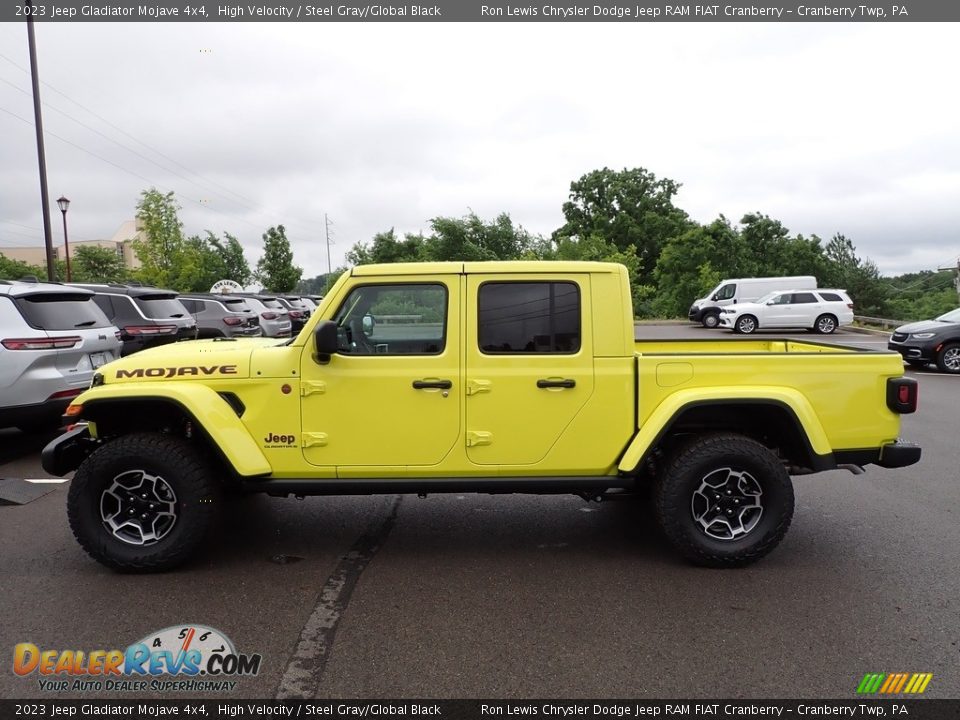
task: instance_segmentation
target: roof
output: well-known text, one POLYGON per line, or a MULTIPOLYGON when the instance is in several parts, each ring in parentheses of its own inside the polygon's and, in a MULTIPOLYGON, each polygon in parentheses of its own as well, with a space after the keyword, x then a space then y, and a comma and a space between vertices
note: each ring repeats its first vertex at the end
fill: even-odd
POLYGON ((55 283, 36 282, 6 281, 0 281, 0 295, 5 295, 15 297, 30 295, 53 293, 61 294, 68 293, 75 294, 94 295, 87 289, 55 283))
POLYGON ((509 274, 528 273, 532 274, 577 273, 620 273, 623 266, 613 263, 574 261, 491 261, 487 262, 437 262, 381 264, 363 265, 352 268, 351 274, 358 277, 384 275, 424 275, 447 274, 509 274))
POLYGON ((70 287, 86 289, 101 294, 119 294, 134 297, 164 295, 177 296, 181 293, 171 289, 159 288, 151 286, 131 285, 125 285, 116 283, 104 284, 93 284, 79 283, 77 284, 71 284, 70 287))

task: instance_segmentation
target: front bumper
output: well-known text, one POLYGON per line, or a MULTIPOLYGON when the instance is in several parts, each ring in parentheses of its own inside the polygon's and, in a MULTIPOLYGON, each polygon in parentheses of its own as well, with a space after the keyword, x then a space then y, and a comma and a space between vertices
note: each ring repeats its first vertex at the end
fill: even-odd
POLYGON ((80 424, 60 435, 45 446, 41 453, 41 464, 45 471, 55 476, 63 476, 76 469, 82 462, 98 445, 97 441, 91 438, 86 424, 80 424))
POLYGON ((898 351, 905 360, 918 361, 934 362, 936 358, 937 349, 943 344, 942 340, 936 338, 925 341, 908 340, 904 342, 888 341, 888 350, 898 351))

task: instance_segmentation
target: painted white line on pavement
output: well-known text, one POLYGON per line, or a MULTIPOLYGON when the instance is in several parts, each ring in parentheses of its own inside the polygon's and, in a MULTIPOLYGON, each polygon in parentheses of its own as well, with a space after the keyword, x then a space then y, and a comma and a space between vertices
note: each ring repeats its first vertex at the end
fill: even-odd
POLYGON ((37 484, 60 484, 65 483, 70 481, 66 478, 40 478, 34 479, 24 478, 24 481, 27 482, 37 484))

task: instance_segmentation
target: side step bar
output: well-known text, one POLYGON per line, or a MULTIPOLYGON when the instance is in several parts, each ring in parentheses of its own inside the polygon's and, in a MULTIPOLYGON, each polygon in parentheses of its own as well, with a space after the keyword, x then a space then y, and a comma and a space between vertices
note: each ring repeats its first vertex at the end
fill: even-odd
POLYGON ((262 479, 250 478, 239 481, 241 489, 248 492, 259 492, 277 496, 399 494, 454 493, 526 493, 535 494, 568 493, 578 494, 582 491, 589 491, 593 494, 612 488, 635 488, 636 479, 631 477, 604 476, 571 477, 559 476, 555 477, 479 477, 396 479, 371 478, 289 479, 262 479))

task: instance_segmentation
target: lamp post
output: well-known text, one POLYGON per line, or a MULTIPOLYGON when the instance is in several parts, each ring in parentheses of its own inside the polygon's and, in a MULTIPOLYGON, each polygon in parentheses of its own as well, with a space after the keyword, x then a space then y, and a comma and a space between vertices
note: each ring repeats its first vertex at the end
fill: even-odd
POLYGON ((66 215, 70 202, 65 196, 61 196, 57 201, 58 206, 63 216, 63 223, 65 250, 66 268, 66 281, 69 282, 72 280, 71 275, 71 269, 69 249, 67 230, 66 215))

